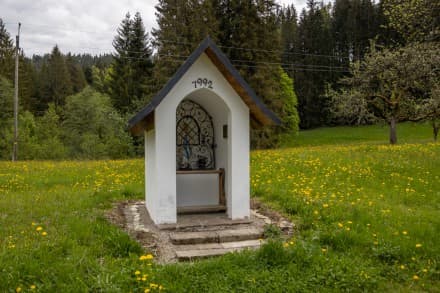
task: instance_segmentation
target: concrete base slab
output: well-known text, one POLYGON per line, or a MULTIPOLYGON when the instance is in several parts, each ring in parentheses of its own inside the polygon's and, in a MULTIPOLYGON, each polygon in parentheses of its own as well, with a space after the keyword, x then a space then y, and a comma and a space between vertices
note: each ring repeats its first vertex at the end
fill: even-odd
POLYGON ((218 243, 249 240, 262 238, 264 232, 263 228, 249 227, 238 227, 235 229, 229 229, 214 231, 181 232, 176 232, 170 233, 170 237, 171 241, 174 245, 197 244, 206 243, 218 243))
POLYGON ((198 259, 210 257, 223 255, 228 253, 235 252, 246 249, 255 249, 259 248, 261 244, 261 240, 248 240, 244 241, 240 241, 221 243, 211 243, 200 245, 182 245, 178 247, 178 250, 176 250, 176 256, 179 261, 185 261, 198 259))
POLYGON ((206 228, 216 226, 239 225, 246 224, 250 224, 256 221, 265 224, 261 220, 256 218, 246 219, 233 220, 229 219, 225 213, 208 213, 204 214, 181 214, 177 216, 177 224, 165 224, 157 225, 158 228, 162 230, 184 230, 184 231, 201 228, 206 228))
MULTIPOLYGON (((270 216, 264 216, 256 211, 252 211, 250 219, 238 220, 229 220, 225 213, 194 214, 178 215, 177 225, 155 225, 150 217, 143 201, 127 201, 116 204, 114 209, 106 216, 110 221, 127 231, 129 235, 140 243, 148 252, 156 255, 155 260, 160 263, 167 263, 221 255, 228 253, 245 249, 256 249, 264 242, 262 238, 265 225, 270 221, 280 227, 280 222, 286 220, 270 216)), ((293 228, 287 232, 283 231, 285 235, 291 235, 293 228)), ((290 227, 294 226, 289 222, 290 227)))
POLYGON ((218 235, 216 232, 212 231, 203 231, 201 232, 178 232, 170 233, 170 237, 171 241, 174 245, 196 244, 209 243, 217 243, 218 241, 218 235))

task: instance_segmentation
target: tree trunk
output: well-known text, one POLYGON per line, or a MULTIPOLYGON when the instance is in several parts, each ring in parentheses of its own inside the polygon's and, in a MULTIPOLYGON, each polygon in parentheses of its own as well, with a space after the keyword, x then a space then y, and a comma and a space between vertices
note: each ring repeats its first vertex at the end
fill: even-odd
POLYGON ((390 128, 390 134, 389 138, 390 144, 394 145, 395 144, 397 143, 397 138, 396 125, 396 121, 395 117, 391 117, 390 124, 389 122, 390 128))
POLYGON ((438 134, 440 129, 440 123, 436 122, 438 121, 433 120, 432 123, 433 129, 434 141, 437 141, 438 134))

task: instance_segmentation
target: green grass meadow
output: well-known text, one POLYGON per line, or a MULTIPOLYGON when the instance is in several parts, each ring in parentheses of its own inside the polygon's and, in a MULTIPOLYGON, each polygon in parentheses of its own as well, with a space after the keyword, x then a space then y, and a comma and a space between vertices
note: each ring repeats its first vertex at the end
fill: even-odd
MULTIPOLYGON (((283 147, 313 146, 359 144, 365 143, 374 144, 389 144, 389 126, 386 124, 376 124, 378 125, 360 126, 354 126, 324 127, 300 132, 298 136, 294 137, 290 136, 283 137, 282 142, 283 147)), ((428 143, 433 141, 433 131, 430 123, 414 123, 409 122, 399 124, 397 128, 398 140, 398 144, 413 143, 428 143)))
POLYGON ((430 125, 404 124, 398 127, 400 144, 395 146, 387 145, 387 128, 380 126, 349 128, 326 128, 302 132, 297 138, 285 139, 286 148, 251 152, 251 187, 252 195, 292 219, 297 228, 294 236, 286 241, 277 239, 271 240, 259 250, 231 254, 224 257, 189 263, 161 265, 143 257, 150 252, 144 250, 125 233, 105 220, 104 215, 116 201, 143 198, 143 160, 40 162, 0 162, 0 292, 206 292, 337 292, 341 291, 402 292, 440 292, 440 144, 432 142, 430 125))

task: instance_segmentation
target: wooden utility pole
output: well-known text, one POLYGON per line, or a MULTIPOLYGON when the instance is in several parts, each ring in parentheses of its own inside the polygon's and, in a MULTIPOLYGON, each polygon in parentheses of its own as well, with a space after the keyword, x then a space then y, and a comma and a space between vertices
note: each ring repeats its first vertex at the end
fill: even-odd
POLYGON ((19 23, 18 26, 18 33, 16 37, 15 59, 15 77, 14 98, 14 133, 13 150, 12 161, 16 161, 18 157, 17 153, 18 147, 18 84, 19 62, 19 42, 21 23, 19 23))

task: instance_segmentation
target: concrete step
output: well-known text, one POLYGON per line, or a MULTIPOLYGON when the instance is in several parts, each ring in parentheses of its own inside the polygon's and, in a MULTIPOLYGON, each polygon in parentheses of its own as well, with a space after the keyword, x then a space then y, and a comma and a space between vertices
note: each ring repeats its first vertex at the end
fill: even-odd
POLYGON ((179 261, 185 261, 204 258, 218 256, 223 255, 227 253, 238 251, 245 249, 255 249, 259 248, 261 244, 261 240, 246 240, 244 241, 239 241, 220 243, 211 243, 199 244, 181 245, 175 246, 176 252, 176 256, 179 261))
POLYGON ((203 244, 210 243, 221 243, 239 241, 252 240, 259 239, 263 237, 263 229, 254 227, 244 227, 236 229, 226 229, 214 231, 187 232, 175 232, 170 234, 170 238, 172 243, 176 245, 203 244))

